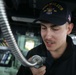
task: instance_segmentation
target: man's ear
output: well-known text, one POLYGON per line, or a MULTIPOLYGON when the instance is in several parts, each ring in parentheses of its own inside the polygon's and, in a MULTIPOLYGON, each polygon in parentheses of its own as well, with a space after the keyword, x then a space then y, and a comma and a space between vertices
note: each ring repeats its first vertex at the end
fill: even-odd
POLYGON ((69 35, 71 33, 74 26, 74 25, 75 24, 71 23, 69 24, 68 25, 68 29, 67 34, 69 35))

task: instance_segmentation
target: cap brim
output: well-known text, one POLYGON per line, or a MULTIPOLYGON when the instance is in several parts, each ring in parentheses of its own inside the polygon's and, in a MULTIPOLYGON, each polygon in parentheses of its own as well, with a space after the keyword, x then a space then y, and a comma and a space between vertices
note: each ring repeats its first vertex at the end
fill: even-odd
POLYGON ((43 15, 45 16, 40 16, 39 18, 34 21, 34 23, 38 22, 39 21, 46 21, 53 24, 58 25, 62 25, 66 23, 66 19, 62 18, 58 16, 53 16, 49 17, 51 16, 47 16, 43 15))

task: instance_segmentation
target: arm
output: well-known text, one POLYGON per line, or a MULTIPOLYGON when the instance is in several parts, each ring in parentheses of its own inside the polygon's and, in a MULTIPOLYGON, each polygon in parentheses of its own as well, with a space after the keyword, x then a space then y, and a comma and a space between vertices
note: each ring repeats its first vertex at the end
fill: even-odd
POLYGON ((29 67, 24 67, 26 66, 21 65, 16 75, 32 75, 32 73, 29 67))

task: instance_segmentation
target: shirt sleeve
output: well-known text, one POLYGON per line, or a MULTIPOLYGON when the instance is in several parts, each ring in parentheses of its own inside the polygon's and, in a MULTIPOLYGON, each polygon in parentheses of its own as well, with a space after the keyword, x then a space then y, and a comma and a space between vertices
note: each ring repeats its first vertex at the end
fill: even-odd
POLYGON ((21 65, 16 75, 32 75, 32 73, 29 67, 24 67, 26 66, 21 65))

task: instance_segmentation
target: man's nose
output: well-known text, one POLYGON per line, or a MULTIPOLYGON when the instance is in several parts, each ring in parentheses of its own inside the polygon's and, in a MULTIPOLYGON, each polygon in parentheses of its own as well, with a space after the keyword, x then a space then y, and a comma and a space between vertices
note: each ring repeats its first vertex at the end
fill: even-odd
POLYGON ((47 40, 48 39, 52 38, 53 33, 52 30, 48 29, 46 35, 47 40))

